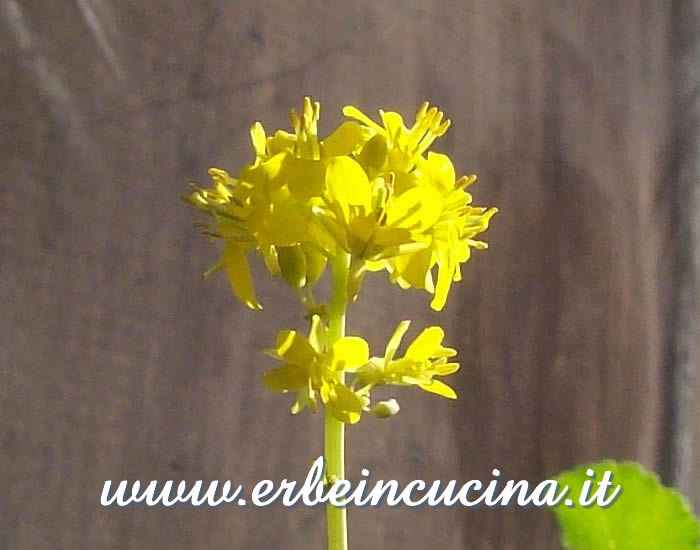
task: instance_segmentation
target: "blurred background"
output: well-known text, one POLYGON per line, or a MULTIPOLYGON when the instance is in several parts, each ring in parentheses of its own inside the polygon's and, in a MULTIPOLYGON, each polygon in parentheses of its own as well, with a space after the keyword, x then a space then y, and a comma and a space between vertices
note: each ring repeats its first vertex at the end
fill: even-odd
MULTIPOLYGON (((338 125, 345 103, 375 114, 378 107, 402 112, 410 120, 423 99, 437 104, 454 123, 434 148, 453 157, 459 174, 476 172, 475 203, 501 209, 485 236, 491 250, 474 254, 442 315, 431 313, 428 294, 391 287, 384 273, 368 277, 360 299, 349 311, 348 331, 367 336, 378 354, 398 321, 411 317, 417 327, 440 321, 446 327, 447 343, 459 349, 462 369, 452 380, 461 398, 455 403, 408 389, 396 393, 403 411, 389 422, 368 417, 348 430, 348 477, 367 467, 375 479, 490 480, 493 467, 506 478, 538 482, 580 463, 606 458, 638 460, 699 504, 698 470, 700 409, 696 401, 698 201, 697 1, 461 0, 356 2, 178 0, 147 2, 128 0, 0 0, 0 548, 11 550, 324 548, 324 511, 305 508, 101 508, 99 500, 104 480, 231 480, 249 487, 261 479, 302 479, 322 449, 322 415, 289 416, 290 398, 268 393, 259 375, 274 364, 261 353, 279 329, 303 326, 292 292, 255 265, 263 312, 249 311, 234 298, 223 275, 201 280, 218 253, 191 225, 197 217, 179 201, 191 181, 206 184, 210 165, 236 171, 253 158, 247 128, 257 119, 269 130, 288 127, 288 110, 308 95, 322 102, 321 134, 338 125)), ((547 509, 388 508, 350 510, 351 548, 560 549, 556 526, 547 509)))

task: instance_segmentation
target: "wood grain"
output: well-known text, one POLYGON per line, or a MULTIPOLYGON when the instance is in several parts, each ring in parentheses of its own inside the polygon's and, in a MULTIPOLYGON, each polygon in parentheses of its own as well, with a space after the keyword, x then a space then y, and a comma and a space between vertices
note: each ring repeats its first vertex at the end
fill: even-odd
MULTIPOLYGON (((687 43, 673 38, 681 2, 463 0, 355 2, 94 1, 0 1, 0 100, 0 304, 0 547, 10 549, 323 548, 324 528, 322 511, 308 508, 121 509, 98 506, 105 479, 230 479, 250 487, 259 479, 301 478, 321 449, 321 418, 287 415, 288 399, 264 392, 258 376, 270 364, 261 353, 279 329, 301 325, 291 294, 256 266, 256 281, 266 309, 251 313, 235 301, 222 277, 202 282, 201 274, 217 253, 191 226, 194 216, 177 200, 189 181, 204 183, 210 164, 235 170, 250 159, 247 128, 257 118, 270 128, 287 127, 287 109, 309 93, 322 102, 322 129, 338 124, 342 105, 352 103, 371 113, 382 106, 410 113, 427 98, 453 118, 454 126, 440 144, 463 173, 477 172, 476 202, 501 208, 487 236, 492 248, 475 256, 441 317, 430 312, 426 294, 398 291, 379 273, 367 281, 363 296, 349 311, 349 333, 365 334, 379 350, 399 320, 410 317, 417 326, 441 321, 461 356, 458 403, 401 391, 402 413, 390 423, 368 420, 349 430, 349 475, 369 467, 375 479, 490 479, 493 467, 512 479, 542 480, 578 463, 605 457, 639 460, 656 471, 676 460, 668 429, 692 431, 693 427, 671 421, 672 316, 680 270, 668 259, 686 246, 677 235, 679 174, 692 158, 674 153, 696 136, 676 123, 683 114, 674 103, 680 74, 674 60, 687 43)), ((351 510, 351 540, 354 548, 559 549, 555 526, 547 510, 381 509, 351 510)))

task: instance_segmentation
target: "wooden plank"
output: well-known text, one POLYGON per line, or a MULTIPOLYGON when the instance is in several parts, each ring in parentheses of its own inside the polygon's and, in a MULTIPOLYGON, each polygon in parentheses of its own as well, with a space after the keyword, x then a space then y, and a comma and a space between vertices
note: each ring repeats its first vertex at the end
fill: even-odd
MULTIPOLYGON (((287 109, 309 93, 322 101, 322 130, 334 127, 346 102, 371 112, 382 106, 409 114, 426 98, 439 105, 455 122, 439 147, 454 157, 460 173, 477 172, 476 202, 501 208, 487 236, 492 249, 475 255, 443 315, 430 313, 427 295, 391 288, 384 274, 371 277, 349 316, 349 332, 366 335, 379 351, 398 321, 410 317, 417 326, 444 322, 449 343, 459 348, 463 369, 455 378, 461 400, 451 404, 428 395, 397 391, 403 412, 389 423, 370 420, 348 430, 350 477, 369 467, 375 479, 489 479, 497 466, 506 478, 538 481, 580 462, 607 457, 638 460, 657 470, 667 455, 664 363, 672 336, 667 328, 676 274, 667 257, 680 246, 673 232, 675 170, 669 144, 692 138, 673 125, 673 3, 636 0, 559 2, 551 1, 318 2, 125 1, 109 3, 4 0, 0 5, 0 57, 3 61, 0 210, 0 399, 0 465, 6 498, 0 500, 0 548, 142 549, 323 547, 324 526, 319 508, 101 509, 98 496, 106 479, 230 479, 250 487, 259 479, 301 478, 321 449, 321 418, 287 415, 288 399, 264 392, 259 377, 271 363, 260 353, 281 327, 302 326, 292 295, 255 266, 256 282, 266 310, 251 313, 235 301, 222 278, 202 282, 200 273, 215 259, 215 250, 192 229, 193 214, 178 202, 189 180, 204 183, 209 165, 235 170, 251 158, 246 129, 257 118, 269 129, 287 126, 287 109)), ((553 522, 546 510, 380 509, 351 510, 351 541, 355 548, 559 548, 553 522)))
POLYGON ((700 431, 698 396, 700 392, 700 378, 698 374, 698 342, 700 338, 698 319, 698 297, 700 293, 700 198, 700 169, 698 77, 700 65, 697 31, 700 20, 700 1, 680 1, 673 4, 672 19, 674 26, 671 45, 675 85, 671 111, 675 138, 669 152, 669 175, 674 184, 672 188, 674 204, 671 220, 673 231, 673 255, 671 259, 674 270, 671 313, 669 320, 669 347, 666 368, 667 386, 666 407, 667 429, 661 468, 666 480, 694 499, 696 508, 700 505, 700 480, 695 473, 700 462, 700 455, 697 451, 700 431))

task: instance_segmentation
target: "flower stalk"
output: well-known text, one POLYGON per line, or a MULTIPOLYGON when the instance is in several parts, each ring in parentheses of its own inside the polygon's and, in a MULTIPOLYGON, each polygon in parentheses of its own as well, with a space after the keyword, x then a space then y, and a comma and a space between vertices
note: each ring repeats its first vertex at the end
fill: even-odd
MULTIPOLYGON (((338 254, 332 261, 332 290, 329 317, 328 344, 330 346, 345 336, 345 321, 347 306, 347 289, 350 259, 350 255, 340 250, 338 254)), ((344 479, 345 431, 345 424, 336 418, 330 411, 326 409, 325 416, 324 443, 324 453, 326 461, 326 479, 333 480, 344 479)), ((327 522, 328 550, 347 550, 348 546, 346 507, 339 508, 328 502, 326 512, 327 522)), ((345 375, 342 370, 336 373, 337 381, 341 384, 345 384, 345 375)))
MULTIPOLYGON (((451 126, 441 111, 425 102, 417 111, 414 124, 407 128, 400 113, 380 110, 379 124, 351 105, 342 110, 348 119, 323 140, 318 135, 320 104, 306 97, 301 112, 289 111, 294 133, 279 130, 268 136, 259 121, 249 131, 256 158, 234 177, 219 168, 210 168, 211 188, 195 188, 184 200, 208 217, 208 223, 198 224, 208 238, 222 242, 220 259, 205 273, 225 272, 234 293, 250 309, 261 310, 248 260, 251 255, 258 256, 271 276, 282 280, 297 294, 309 323, 308 331, 289 329, 279 331, 274 345, 265 352, 279 363, 262 375, 262 382, 272 391, 295 396, 290 413, 324 411, 325 484, 329 490, 344 477, 344 426, 357 424, 365 414, 384 420, 396 416, 400 409, 396 398, 372 402, 373 388, 411 386, 448 399, 457 399, 456 391, 441 379, 458 371, 457 350, 443 346, 444 330, 438 326, 426 327, 404 347, 401 342, 410 327, 410 320, 399 321, 381 356, 372 356, 368 342, 360 336, 345 336, 347 303, 356 300, 366 274, 383 270, 400 289, 420 288, 433 296, 429 306, 438 312, 444 308, 452 283, 462 280, 462 267, 471 257, 471 252, 488 246, 478 238, 498 209, 474 206, 469 188, 477 176, 458 176, 448 155, 427 150, 451 126), (331 268, 331 295, 318 302, 311 289, 331 268)), ((328 503, 327 514, 328 550, 348 550, 346 508, 328 503)))

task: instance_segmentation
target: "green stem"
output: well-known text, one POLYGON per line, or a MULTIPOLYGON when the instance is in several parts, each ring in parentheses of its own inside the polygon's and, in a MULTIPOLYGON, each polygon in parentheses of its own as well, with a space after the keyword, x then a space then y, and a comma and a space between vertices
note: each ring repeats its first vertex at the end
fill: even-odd
MULTIPOLYGON (((350 255, 341 250, 332 261, 332 292, 329 316, 328 345, 332 345, 336 341, 345 336, 345 320, 347 305, 347 288, 350 259, 350 255)), ((324 453, 326 461, 326 474, 329 478, 333 475, 335 479, 344 479, 344 423, 336 419, 326 409, 325 418, 325 424, 324 453)), ((327 518, 328 550, 347 550, 347 520, 345 508, 337 508, 329 502, 327 506, 327 518)), ((344 372, 339 372, 338 381, 344 384, 344 372)))

